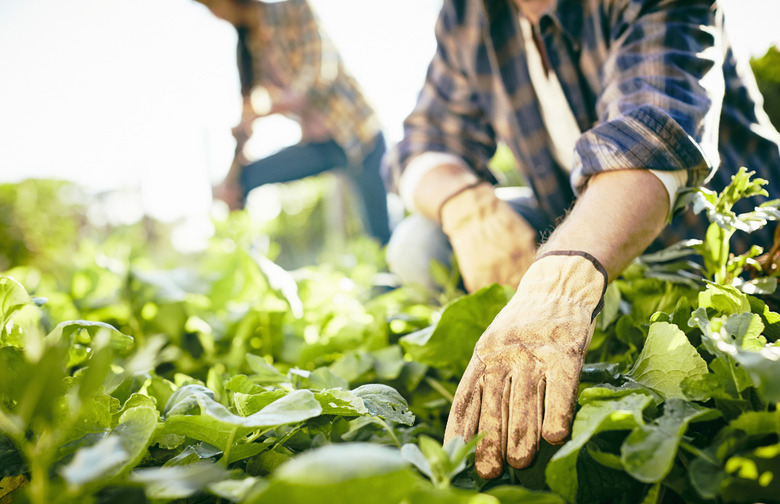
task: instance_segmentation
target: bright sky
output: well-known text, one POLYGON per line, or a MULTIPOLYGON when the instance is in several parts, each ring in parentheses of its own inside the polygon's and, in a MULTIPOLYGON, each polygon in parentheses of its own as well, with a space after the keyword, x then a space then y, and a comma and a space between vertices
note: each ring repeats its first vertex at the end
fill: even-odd
MULTIPOLYGON (((127 207, 135 209, 136 218, 142 211, 165 220, 207 212, 210 206, 210 183, 218 181, 226 171, 233 149, 230 129, 239 115, 238 83, 234 57, 235 37, 232 27, 212 16, 204 7, 190 0, 0 0, 0 182, 35 177, 72 178, 96 190, 124 190, 127 207)), ((432 30, 441 0, 312 0, 327 30, 378 111, 390 142, 399 140, 402 120, 412 107, 434 47, 432 30)), ((761 55, 773 43, 780 44, 780 3, 776 0, 728 0, 725 4, 734 42, 741 54, 761 55)), ((298 130, 285 121, 268 121, 260 126, 253 148, 258 155, 295 141, 298 130)))

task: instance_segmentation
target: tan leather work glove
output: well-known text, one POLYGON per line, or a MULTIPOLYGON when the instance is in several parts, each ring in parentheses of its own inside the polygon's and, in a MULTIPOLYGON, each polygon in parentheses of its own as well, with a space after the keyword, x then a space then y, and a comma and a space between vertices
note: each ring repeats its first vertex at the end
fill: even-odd
POLYGON ((475 464, 478 474, 485 479, 497 478, 502 474, 504 459, 513 467, 520 469, 529 466, 538 450, 540 436, 552 444, 562 443, 569 434, 583 360, 594 331, 596 316, 601 309, 608 276, 603 267, 594 257, 580 251, 553 251, 539 257, 527 271, 513 297, 497 316, 478 341, 472 358, 457 389, 446 428, 444 442, 458 436, 468 440, 478 433, 484 434, 477 447, 475 464))
POLYGON ((443 230, 450 240, 467 290, 473 292, 485 286, 495 283, 517 286, 523 275, 534 259, 537 235, 535 230, 506 203, 496 196, 490 183, 482 183, 463 190, 446 200, 440 207, 440 219, 443 230))

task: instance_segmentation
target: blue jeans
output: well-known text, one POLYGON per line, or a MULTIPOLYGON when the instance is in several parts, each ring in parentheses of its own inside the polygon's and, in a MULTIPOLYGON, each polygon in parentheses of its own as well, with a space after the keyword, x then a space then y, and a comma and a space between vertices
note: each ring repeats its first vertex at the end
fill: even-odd
POLYGON ((364 223, 367 231, 383 245, 387 242, 390 236, 386 190, 380 174, 381 161, 385 151, 385 142, 381 133, 376 136, 374 148, 364 159, 361 167, 350 167, 345 151, 334 141, 314 142, 303 143, 285 148, 272 155, 249 164, 243 168, 240 178, 245 197, 253 189, 264 184, 289 182, 336 169, 343 168, 359 191, 365 213, 364 223))
MULTIPOLYGON (((400 222, 394 230, 386 249, 386 260, 390 271, 398 276, 403 285, 420 284, 432 290, 439 290, 429 270, 432 260, 451 268, 453 251, 448 239, 439 224, 419 214, 412 214, 400 222)), ((537 231, 539 240, 554 228, 539 208, 530 188, 524 187, 496 188, 496 195, 507 203, 537 231)))

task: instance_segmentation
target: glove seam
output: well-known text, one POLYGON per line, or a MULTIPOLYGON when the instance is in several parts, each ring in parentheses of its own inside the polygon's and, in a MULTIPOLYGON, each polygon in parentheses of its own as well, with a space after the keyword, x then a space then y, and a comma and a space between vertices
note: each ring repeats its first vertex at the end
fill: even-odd
POLYGON ((604 296, 607 288, 608 280, 608 275, 606 270, 599 260, 592 255, 584 251, 574 250, 555 250, 544 253, 537 257, 537 261, 549 256, 567 256, 569 257, 578 256, 582 257, 591 262, 598 272, 602 274, 604 278, 604 284, 599 301, 593 311, 591 318, 591 323, 592 323, 604 307, 604 296))

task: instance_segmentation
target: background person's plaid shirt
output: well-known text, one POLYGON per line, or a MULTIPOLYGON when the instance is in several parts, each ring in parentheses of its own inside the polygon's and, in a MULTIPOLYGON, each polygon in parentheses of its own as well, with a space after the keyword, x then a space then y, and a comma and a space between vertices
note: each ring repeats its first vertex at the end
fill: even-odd
POLYGON ((376 114, 368 103, 355 79, 346 70, 336 47, 323 31, 310 6, 306 0, 288 0, 274 3, 254 2, 260 22, 259 30, 267 45, 255 38, 247 38, 239 33, 239 72, 242 82, 242 93, 247 97, 255 86, 267 87, 272 99, 275 91, 284 88, 305 95, 307 110, 316 115, 317 119, 323 123, 337 144, 344 149, 352 165, 359 167, 364 157, 373 150, 375 138, 382 128, 376 114))
MULTIPOLYGON (((709 0, 558 0, 534 27, 543 40, 552 70, 556 73, 582 133, 576 147, 574 167, 559 167, 553 155, 547 133, 530 79, 517 9, 511 0, 445 0, 436 28, 438 47, 414 111, 405 122, 405 136, 389 158, 390 175, 395 187, 409 158, 425 152, 448 152, 462 157, 482 178, 495 181, 487 166, 498 141, 508 144, 550 224, 562 217, 590 176, 601 171, 623 169, 688 170, 688 186, 695 187, 709 179, 708 187, 720 190, 741 165, 770 181, 767 187, 772 197, 780 197, 780 137, 756 102, 762 102, 749 66, 736 60, 722 27, 722 15, 709 0)), ((689 212, 677 216, 662 234, 660 243, 668 244, 685 237, 704 238, 707 218, 689 212)), ((771 245, 771 230, 766 229, 761 237, 752 234, 751 240, 771 245)), ((747 211, 747 203, 735 211, 747 211)))

